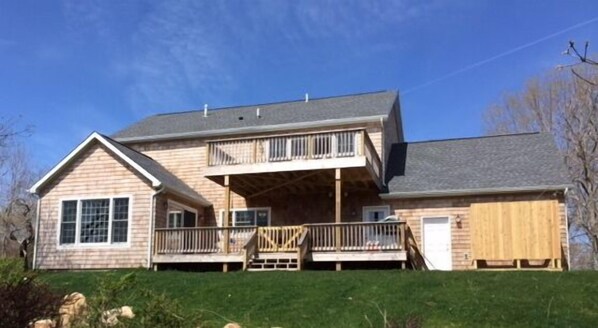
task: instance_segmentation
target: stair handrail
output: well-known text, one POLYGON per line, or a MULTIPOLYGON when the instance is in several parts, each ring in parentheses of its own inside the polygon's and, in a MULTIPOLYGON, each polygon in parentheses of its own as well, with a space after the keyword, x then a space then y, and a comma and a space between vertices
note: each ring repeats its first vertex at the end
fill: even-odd
POLYGON ((304 226, 302 234, 299 239, 297 245, 298 248, 297 253, 297 268, 298 270, 302 270, 303 262, 306 255, 310 248, 309 228, 304 226))
POLYGON ((252 233, 250 237, 248 238, 243 246, 243 270, 246 271, 250 260, 255 253, 256 253, 257 247, 258 234, 257 233, 257 227, 252 233))

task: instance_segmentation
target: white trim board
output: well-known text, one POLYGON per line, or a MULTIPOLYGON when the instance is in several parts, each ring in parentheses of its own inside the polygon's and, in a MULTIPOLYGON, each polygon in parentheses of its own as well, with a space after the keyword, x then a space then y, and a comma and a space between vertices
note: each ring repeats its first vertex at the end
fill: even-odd
POLYGON ((158 188, 162 186, 162 183, 156 178, 124 154, 108 141, 100 134, 96 132, 93 132, 81 143, 36 183, 28 191, 37 195, 40 187, 56 176, 64 167, 72 162, 89 144, 95 140, 99 142, 106 147, 149 180, 154 188, 158 188))

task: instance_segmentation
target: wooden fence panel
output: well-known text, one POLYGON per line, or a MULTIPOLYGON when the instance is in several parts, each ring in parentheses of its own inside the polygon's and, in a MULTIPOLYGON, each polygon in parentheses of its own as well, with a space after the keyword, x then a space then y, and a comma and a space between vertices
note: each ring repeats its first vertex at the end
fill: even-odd
POLYGON ((528 201, 485 203, 472 204, 470 210, 473 259, 478 260, 555 259, 561 259, 559 230, 558 203, 554 200, 528 201))

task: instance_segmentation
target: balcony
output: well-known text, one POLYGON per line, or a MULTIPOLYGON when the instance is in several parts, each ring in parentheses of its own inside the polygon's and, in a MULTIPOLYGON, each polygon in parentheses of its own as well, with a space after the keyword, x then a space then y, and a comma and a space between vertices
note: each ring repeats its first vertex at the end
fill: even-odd
POLYGON ((381 176, 381 162, 373 143, 364 129, 312 133, 277 135, 273 136, 253 138, 244 138, 210 141, 207 145, 207 163, 206 176, 214 176, 259 173, 342 168, 363 167, 367 168, 375 179, 379 180, 381 176))

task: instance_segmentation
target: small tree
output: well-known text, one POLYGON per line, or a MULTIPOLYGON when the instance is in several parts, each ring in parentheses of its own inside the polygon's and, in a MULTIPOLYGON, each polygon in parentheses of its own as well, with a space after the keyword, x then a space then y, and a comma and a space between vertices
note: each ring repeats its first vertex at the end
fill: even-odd
POLYGON ((18 143, 18 137, 27 134, 28 128, 19 129, 15 127, 17 125, 15 120, 0 119, 0 257, 17 256, 21 253, 27 253, 27 244, 33 240, 33 223, 36 209, 34 197, 27 192, 27 188, 32 184, 37 176, 32 168, 30 159, 22 144, 18 143))

